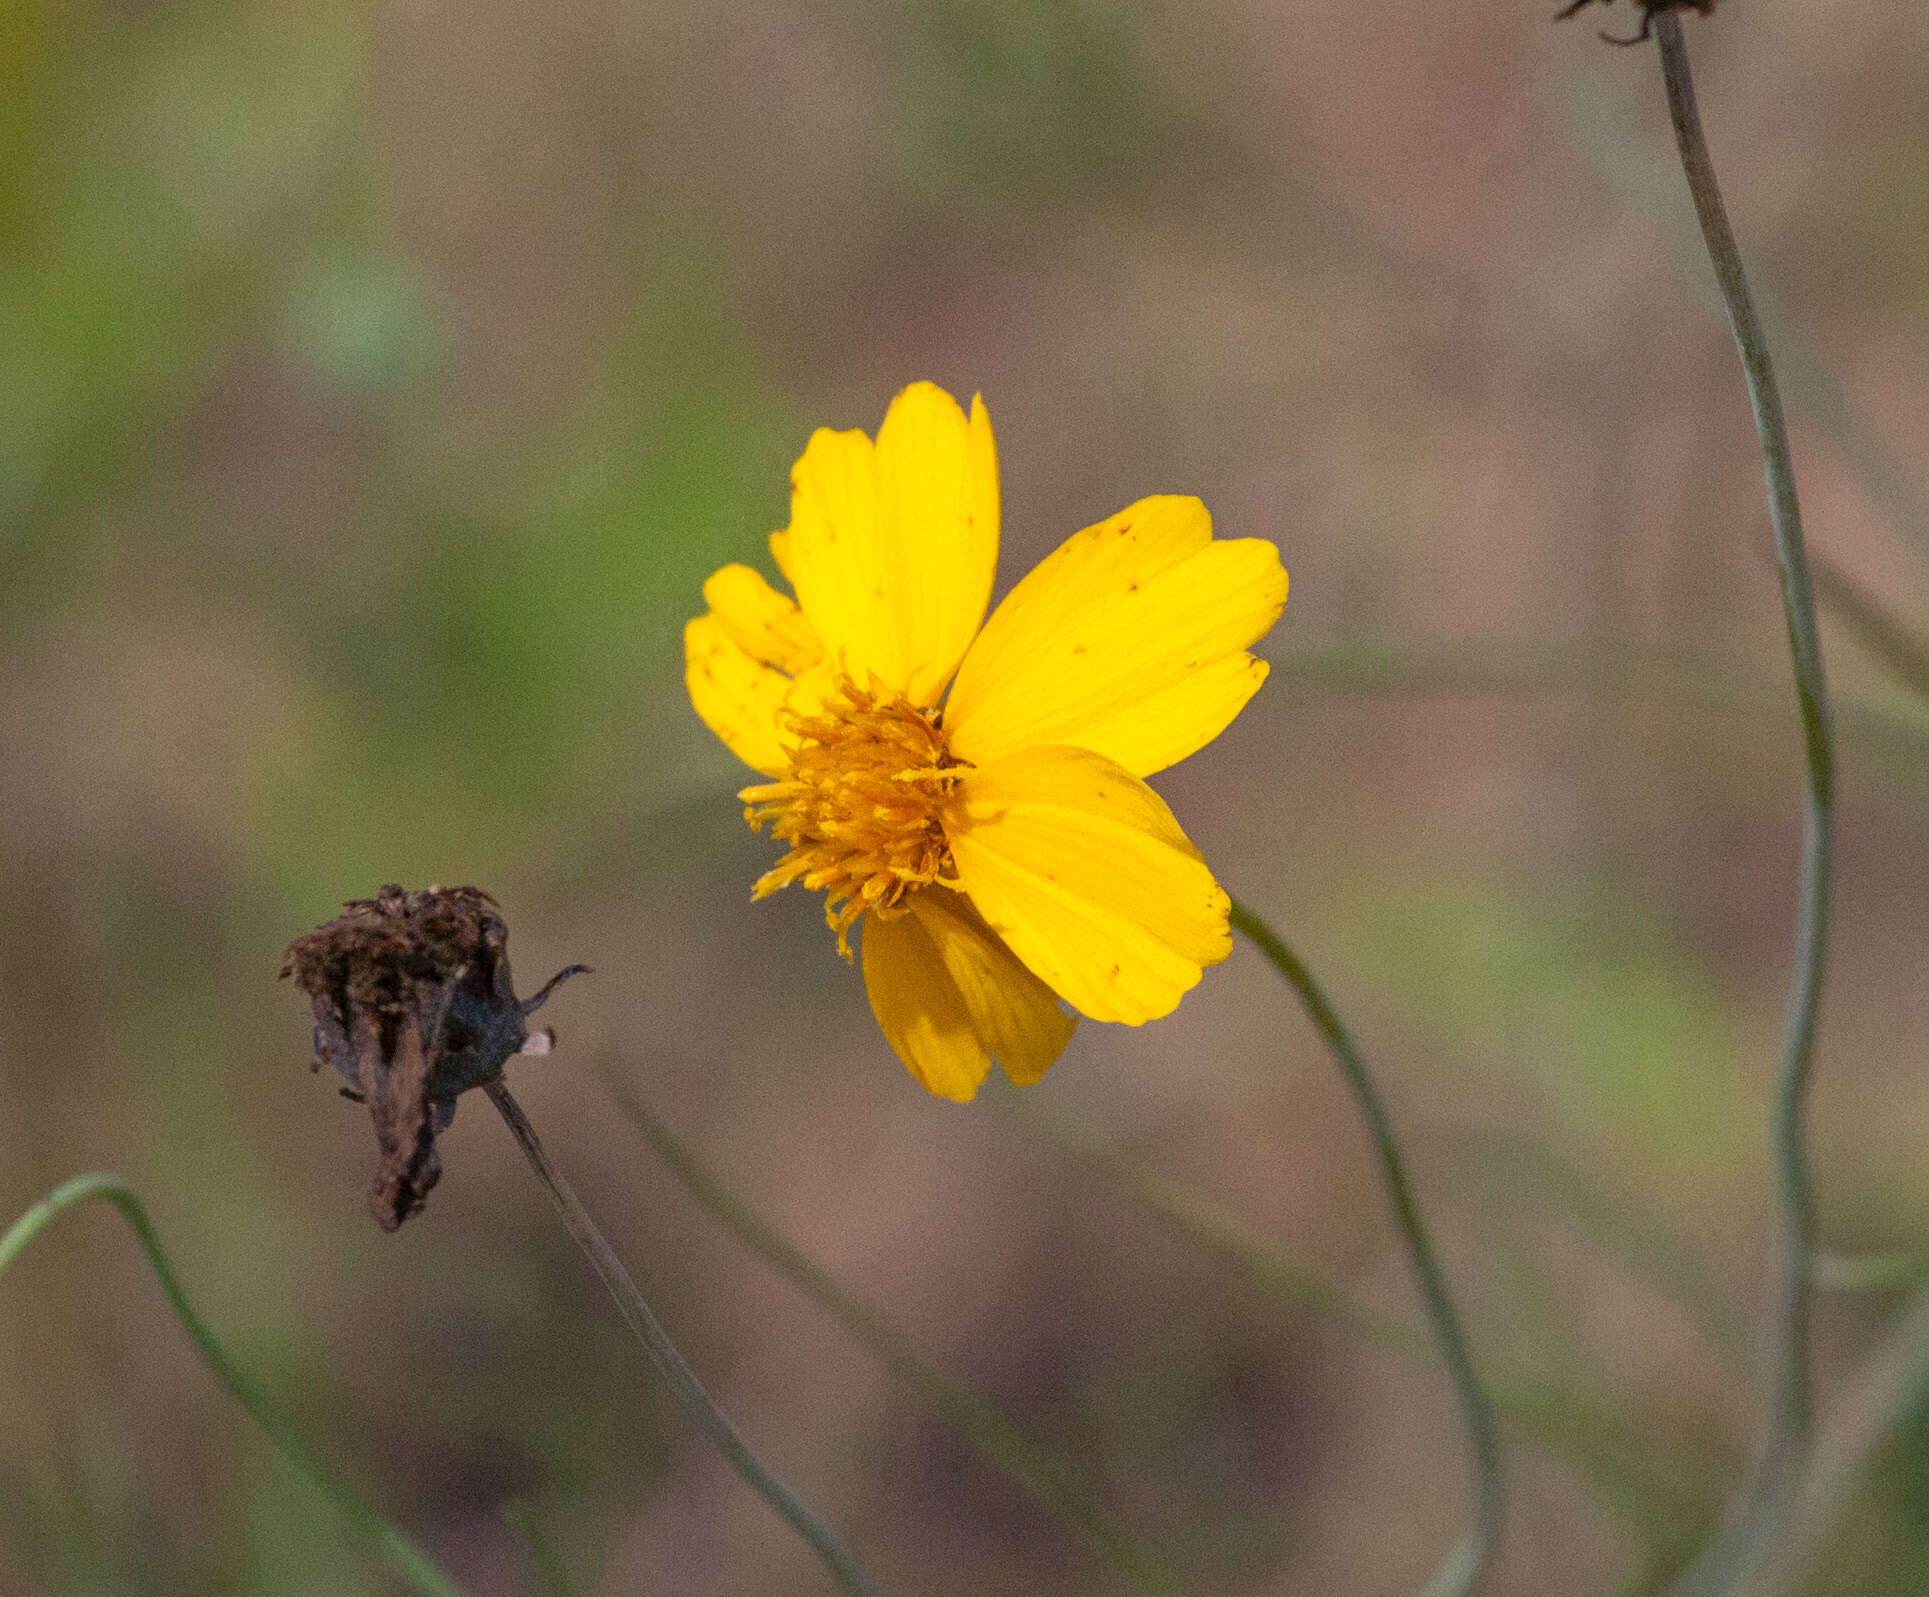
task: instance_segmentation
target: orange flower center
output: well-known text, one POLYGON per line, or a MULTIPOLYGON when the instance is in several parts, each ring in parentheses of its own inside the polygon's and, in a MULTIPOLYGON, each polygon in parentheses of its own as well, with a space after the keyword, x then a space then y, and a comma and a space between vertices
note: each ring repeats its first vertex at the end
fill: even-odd
POLYGON ((935 881, 955 881, 955 867, 941 821, 942 806, 966 768, 952 758, 937 712, 920 709, 902 695, 887 695, 874 680, 869 692, 846 679, 817 715, 792 717, 790 770, 783 780, 742 790, 747 822, 757 830, 769 822, 775 837, 791 845, 788 854, 754 884, 753 897, 760 899, 794 882, 826 893, 826 918, 846 959, 852 958, 848 933, 866 911, 885 917, 901 912, 904 896, 935 881))

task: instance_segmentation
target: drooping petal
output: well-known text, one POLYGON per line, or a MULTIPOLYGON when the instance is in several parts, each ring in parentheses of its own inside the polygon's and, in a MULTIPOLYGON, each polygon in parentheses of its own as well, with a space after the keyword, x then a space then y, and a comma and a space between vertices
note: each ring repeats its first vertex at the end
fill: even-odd
POLYGON ((909 900, 910 915, 922 925, 949 977, 959 991, 978 1038, 1017 1085, 1034 1085, 1061 1053, 1076 1027, 1076 1018, 1064 1012, 1052 990, 1016 958, 983 921, 964 895, 939 889, 920 892, 909 900))
POLYGON ((1142 777, 1197 751, 1229 724, 1264 679, 1266 667, 1245 652, 1276 620, 1286 600, 1288 581, 1273 544, 1257 539, 1213 540, 1209 513, 1196 498, 1161 496, 1145 499, 1069 539, 1018 584, 994 613, 959 667, 945 716, 956 755, 982 765, 1037 745, 1068 745, 1094 750, 1142 777))
POLYGON ((791 524, 771 540, 773 549, 826 653, 863 686, 872 675, 922 706, 936 703, 984 614, 996 558, 998 515, 995 445, 982 401, 975 400, 969 421, 952 397, 930 383, 916 383, 894 398, 874 445, 862 432, 817 431, 794 469, 791 524))
POLYGON ((1034 1085, 1061 1053, 1076 1027, 1076 1018, 1063 1012, 1054 993, 1001 943, 963 897, 940 889, 917 893, 907 903, 907 913, 887 919, 872 915, 863 924, 863 967, 868 997, 886 1038, 912 1075, 935 1094, 966 1103, 974 1096, 994 1057, 1017 1085, 1034 1085))
POLYGON ((989 1069, 991 1058, 961 994, 920 918, 907 914, 886 919, 873 915, 865 919, 862 940, 862 965, 867 995, 884 1036, 911 1074, 934 1095, 969 1103, 989 1069))
POLYGON ((715 572, 703 585, 703 597, 731 639, 753 659, 796 676, 823 657, 823 648, 795 601, 777 591, 753 568, 732 563, 715 572))
POLYGON ((754 769, 768 776, 780 775, 789 763, 779 738, 780 717, 793 690, 792 678, 754 659, 733 640, 716 614, 707 614, 691 620, 685 627, 686 685, 698 715, 734 753, 754 769))
POLYGON ((1018 958, 1073 1007, 1093 1019, 1138 1024, 1169 1013, 1200 978, 1202 969, 1230 953, 1229 900, 1160 797, 1116 762, 1082 748, 1032 748, 974 770, 961 782, 944 822, 961 884, 988 925, 1018 958))

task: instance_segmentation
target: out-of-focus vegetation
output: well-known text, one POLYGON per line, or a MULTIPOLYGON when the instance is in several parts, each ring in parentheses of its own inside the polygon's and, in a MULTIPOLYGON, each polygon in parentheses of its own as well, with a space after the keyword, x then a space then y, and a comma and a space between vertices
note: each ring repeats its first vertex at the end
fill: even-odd
MULTIPOLYGON (((1654 62, 1528 7, 1113 5, 1090 0, 768 6, 8 0, 0 59, 0 1225, 76 1170, 117 1168, 146 1199, 198 1309, 325 1457, 477 1594, 542 1591, 546 1557, 582 1592, 828 1590, 803 1550, 694 1439, 627 1341, 491 1117, 464 1106, 429 1211, 391 1238, 367 1220, 368 1120, 308 1073, 305 1005, 273 977, 285 942, 385 882, 477 882, 503 900, 524 986, 572 959, 597 967, 550 1006, 560 1050, 514 1072, 533 1118, 724 1405, 891 1592, 1112 1592, 1109 1567, 700 1207, 598 1085, 616 1071, 746 1200, 961 1386, 998 1405, 1200 1593, 1401 1590, 1450 1542, 1463 1507, 1461 1440, 1444 1382, 1396 1331, 1416 1310, 1362 1133, 1291 997, 1244 948, 1169 1020, 1134 1033, 1086 1025, 1038 1094, 1117 1154, 1097 1161, 989 1093, 969 1111, 928 1098, 893 1061, 808 899, 746 900, 772 848, 740 825, 737 771, 681 695, 679 633, 711 568, 764 553, 811 426, 875 426, 894 390, 921 375, 988 400, 1004 467, 1005 584, 1071 531, 1150 491, 1198 492, 1226 534, 1273 537, 1294 577, 1271 682, 1228 736, 1160 782, 1216 869, 1319 967, 1381 1071, 1505 1411, 1517 1490, 1493 1592, 1607 1594, 1658 1582, 1706 1528, 1746 1458, 1770 1216, 1765 1129, 1795 881, 1798 751, 1752 436, 1730 346, 1676 237, 1654 62)), ((1914 6, 1735 0, 1688 26, 1738 229, 1780 306, 1812 541, 1902 626, 1929 636, 1927 502, 1929 38, 1914 6)), ((321 1597, 392 1589, 365 1547, 208 1378, 124 1234, 105 1215, 70 1218, 0 1277, 0 1592, 321 1597)), ((1815 1100, 1822 1239, 1832 1255, 1902 1261, 1823 1301, 1822 1395, 1842 1390, 1929 1259, 1929 711, 1846 626, 1830 624, 1845 739, 1840 913, 1815 1100)), ((1929 1427, 1912 1415, 1833 1539, 1817 1591, 1911 1592, 1929 1581, 1929 1427)))

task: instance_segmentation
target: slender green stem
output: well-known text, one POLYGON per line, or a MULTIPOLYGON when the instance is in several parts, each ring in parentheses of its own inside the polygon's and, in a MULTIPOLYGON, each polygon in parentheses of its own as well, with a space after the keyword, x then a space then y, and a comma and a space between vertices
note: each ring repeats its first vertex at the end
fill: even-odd
POLYGON ((1179 1239, 1232 1265, 1265 1295, 1333 1320, 1364 1344, 1409 1360, 1427 1363, 1433 1358, 1433 1343, 1425 1327, 1361 1301, 1319 1273, 1284 1254, 1277 1245, 1224 1206, 1151 1168, 1037 1092, 1011 1096, 1005 1110, 1048 1141, 1055 1150, 1094 1171, 1179 1239))
POLYGON ((1424 1587, 1423 1597, 1462 1597, 1472 1588, 1497 1541, 1504 1507, 1504 1482, 1495 1406, 1474 1366, 1470 1346, 1406 1172, 1386 1105, 1361 1053, 1312 974, 1286 942, 1247 905, 1233 901, 1231 923, 1256 946, 1292 986, 1339 1067, 1374 1144, 1399 1230, 1420 1287, 1434 1335, 1460 1405, 1468 1432, 1474 1472, 1474 1511, 1461 1541, 1424 1587))
POLYGON ((1064 1519, 1104 1558, 1127 1590, 1149 1597, 1175 1597, 1182 1589, 1176 1577, 1152 1551, 1139 1544, 1105 1511, 1090 1488, 996 1408, 957 1383, 913 1347, 876 1306, 836 1281, 703 1166, 681 1139, 613 1072, 605 1072, 604 1080, 622 1113, 693 1197, 727 1227, 742 1244, 785 1276, 957 1430, 980 1457, 1046 1510, 1064 1519))
POLYGON ((1809 1466, 1791 1495, 1787 1513, 1764 1546, 1748 1587, 1751 1597, 1795 1597, 1809 1586, 1833 1529, 1858 1492, 1877 1453, 1910 1414, 1918 1412, 1929 1383, 1929 1287, 1920 1288, 1843 1391, 1820 1430, 1809 1466))
POLYGON ((750 1487, 808 1543, 841 1587, 853 1597, 874 1597, 874 1590, 839 1539, 757 1458, 698 1380, 642 1296, 628 1272, 544 1150, 531 1123, 501 1079, 483 1085, 554 1204, 568 1232, 589 1259, 625 1319, 670 1388, 696 1424, 750 1487))
POLYGON ((58 1214, 91 1198, 108 1202, 120 1212, 147 1258, 167 1302, 211 1373, 297 1471, 306 1477, 362 1535, 382 1560, 425 1597, 461 1597, 461 1590, 405 1534, 368 1506, 308 1448, 292 1422, 229 1356, 190 1305, 142 1202, 119 1176, 92 1172, 67 1181, 31 1207, 0 1239, 1 1273, 58 1214))
POLYGON ((1813 579, 1820 602, 1894 678, 1923 698, 1929 698, 1929 644, 1917 636, 1890 611, 1886 604, 1840 568, 1818 557, 1811 561, 1813 579))
POLYGON ((1770 1414, 1760 1451, 1725 1535, 1689 1575, 1690 1589, 1726 1590, 1746 1578, 1757 1545, 1780 1515, 1800 1476, 1814 1427, 1810 1364, 1812 1192, 1805 1136, 1806 1105, 1824 970, 1832 855, 1834 780, 1829 704, 1789 442, 1765 336, 1753 303, 1704 138, 1680 21, 1671 11, 1654 15, 1669 110, 1684 171, 1742 364, 1762 455, 1798 709, 1804 734, 1806 785, 1794 971, 1791 978, 1773 1130, 1781 1212, 1770 1414))
POLYGON ((534 1509, 527 1502, 515 1501, 504 1505, 502 1512, 505 1520, 522 1540, 551 1597, 575 1597, 574 1589, 561 1559, 543 1531, 534 1509))
MULTIPOLYGON (((1431 1367, 1438 1357, 1437 1341, 1426 1326, 1370 1306, 1281 1252, 1278 1246, 1221 1204, 1158 1173, 1036 1093, 1010 1097, 1006 1110, 1068 1157, 1086 1165, 1178 1238, 1239 1270, 1263 1296, 1302 1311, 1330 1317, 1362 1342, 1401 1359, 1431 1367)), ((1608 1508, 1655 1545, 1648 1556, 1677 1567, 1699 1542, 1709 1516, 1697 1492, 1706 1472, 1698 1460, 1655 1461, 1651 1444, 1617 1411, 1580 1389, 1548 1383, 1524 1369, 1490 1363, 1486 1380, 1500 1419, 1571 1467, 1608 1508)))
MULTIPOLYGON (((748 1248, 793 1283, 964 1436, 976 1453, 1046 1509, 1063 1517, 1103 1555, 1127 1590, 1148 1593, 1175 1591, 1178 1583, 1153 1552, 1137 1543, 1100 1508, 1088 1488, 1002 1414, 918 1353, 876 1306, 841 1285, 716 1178, 616 1073, 602 1077, 619 1109, 695 1199, 748 1248)), ((1002 1107, 1066 1155, 1086 1164, 1183 1239, 1233 1264, 1265 1295, 1306 1311, 1333 1317, 1365 1342, 1401 1358, 1431 1363, 1436 1349, 1426 1328, 1373 1308, 1286 1256, 1244 1222, 1209 1199, 1146 1169, 1060 1108, 1030 1093, 1007 1096, 1002 1107)), ((1522 1433, 1574 1467, 1637 1531, 1667 1544, 1653 1556, 1666 1559, 1703 1523, 1696 1487, 1699 1471, 1656 1467, 1627 1424, 1582 1393, 1504 1374, 1494 1385, 1497 1407, 1522 1433)))

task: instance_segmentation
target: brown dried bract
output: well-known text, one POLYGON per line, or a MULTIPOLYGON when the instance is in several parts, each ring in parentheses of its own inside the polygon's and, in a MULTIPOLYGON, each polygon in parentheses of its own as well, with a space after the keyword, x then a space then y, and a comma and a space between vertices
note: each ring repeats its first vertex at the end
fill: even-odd
MULTIPOLYGON (((1622 46, 1631 46, 1650 39, 1654 16, 1659 12, 1691 10, 1702 15, 1711 14, 1717 0, 1633 0, 1643 8, 1642 23, 1637 33, 1624 38, 1616 37, 1603 31, 1599 35, 1605 42, 1622 46)), ((1574 0, 1556 15, 1556 21, 1570 18, 1596 0, 1574 0)), ((1603 4, 1611 4, 1613 0, 1599 0, 1603 4)))
POLYGON ((349 1084, 342 1092, 371 1109, 381 1160, 369 1189, 369 1206, 383 1228, 391 1231, 420 1209, 442 1172, 435 1137, 451 1123, 458 1094, 499 1077, 509 1056, 543 1050, 550 1039, 544 1032, 533 1041, 526 1021, 559 982, 588 967, 568 966, 527 1002, 515 998, 506 949, 507 928, 491 895, 473 887, 408 891, 390 884, 371 900, 350 901, 342 915, 289 945, 281 972, 309 995, 315 1016, 313 1069, 329 1063, 349 1084))

